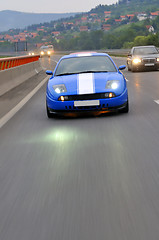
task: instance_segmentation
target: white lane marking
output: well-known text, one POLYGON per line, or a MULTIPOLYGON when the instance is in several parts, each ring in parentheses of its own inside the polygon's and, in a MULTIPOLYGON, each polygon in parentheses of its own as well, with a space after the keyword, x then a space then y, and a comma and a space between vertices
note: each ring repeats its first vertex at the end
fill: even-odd
POLYGON ((16 113, 30 100, 33 96, 45 83, 49 78, 48 76, 37 86, 35 87, 37 88, 35 88, 20 102, 10 111, 4 116, 0 119, 0 128, 2 128, 16 113))
POLYGON ((159 100, 154 100, 154 103, 155 101, 158 105, 159 104, 159 100))
POLYGON ((80 94, 85 94, 94 93, 94 87, 95 89, 94 82, 94 74, 92 73, 82 73, 84 74, 79 74, 77 77, 77 93, 80 94))

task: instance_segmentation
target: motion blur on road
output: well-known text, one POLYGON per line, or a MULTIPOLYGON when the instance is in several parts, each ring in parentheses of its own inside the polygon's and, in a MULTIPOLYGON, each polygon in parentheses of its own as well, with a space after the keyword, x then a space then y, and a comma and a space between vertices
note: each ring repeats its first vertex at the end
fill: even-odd
MULTIPOLYGON (((79 117, 47 119, 45 105, 45 91, 46 85, 42 87, 20 111, 0 129, 0 240, 132 240, 159 240, 159 104, 159 71, 141 72, 130 73, 127 69, 123 71, 128 80, 127 84, 129 93, 130 112, 126 114, 109 113, 104 115, 87 115, 79 117)), ((50 58, 42 58, 41 62, 46 69, 53 70, 60 56, 56 54, 50 58)), ((126 58, 114 58, 117 67, 126 63, 126 58)))

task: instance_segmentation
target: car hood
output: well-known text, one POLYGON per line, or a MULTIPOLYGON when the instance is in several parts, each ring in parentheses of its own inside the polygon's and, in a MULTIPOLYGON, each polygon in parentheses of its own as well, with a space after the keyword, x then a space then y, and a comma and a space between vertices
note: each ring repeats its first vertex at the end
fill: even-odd
MULTIPOLYGON (((61 84, 65 84, 67 91, 64 95, 88 94, 95 93, 108 92, 113 90, 110 89, 106 89, 106 84, 108 80, 117 80, 120 82, 119 87, 118 89, 113 91, 118 95, 121 94, 125 87, 125 83, 124 78, 122 74, 118 72, 111 72, 107 73, 90 73, 74 74, 70 75, 56 76, 49 81, 50 88, 54 91, 52 86, 55 85, 61 84)), ((56 94, 55 91, 54 94, 56 94)))

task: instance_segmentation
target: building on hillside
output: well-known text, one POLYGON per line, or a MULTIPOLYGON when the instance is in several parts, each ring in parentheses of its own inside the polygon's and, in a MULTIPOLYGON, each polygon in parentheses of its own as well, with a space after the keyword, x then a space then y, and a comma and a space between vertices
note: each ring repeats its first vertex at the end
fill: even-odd
POLYGON ((83 16, 82 18, 81 16, 81 21, 82 23, 86 23, 87 21, 87 16, 83 16))
POLYGON ((159 17, 159 11, 155 11, 157 12, 151 12, 150 15, 150 19, 152 19, 152 20, 156 18, 158 15, 159 17))
POLYGON ((109 31, 111 27, 111 25, 109 24, 102 24, 101 27, 102 30, 105 31, 109 31))
POLYGON ((151 33, 154 33, 155 31, 154 27, 152 25, 148 25, 146 26, 147 30, 151 33))
POLYGON ((109 18, 105 18, 105 22, 106 22, 111 19, 109 18))
POLYGON ((123 21, 127 19, 128 18, 124 15, 123 15, 121 16, 120 17, 121 21, 123 21))
POLYGON ((43 32, 46 31, 42 28, 37 28, 37 31, 41 31, 43 32))
POLYGON ((105 18, 106 18, 111 16, 111 11, 104 11, 105 18))
POLYGON ((88 31, 88 26, 80 26, 80 32, 87 31, 88 31))
POLYGON ((103 21, 101 19, 97 18, 96 20, 95 18, 93 22, 96 23, 101 23, 103 21))
POLYGON ((91 13, 90 16, 95 17, 99 16, 95 13, 91 13))
POLYGON ((120 19, 115 19, 115 23, 121 23, 122 20, 120 19))
POLYGON ((138 13, 137 15, 137 19, 140 21, 146 20, 148 17, 146 13, 138 13))
POLYGON ((130 21, 134 18, 135 14, 128 14, 126 15, 129 20, 130 21))
POLYGON ((59 31, 55 31, 51 33, 55 36, 59 36, 60 34, 60 32, 59 31))

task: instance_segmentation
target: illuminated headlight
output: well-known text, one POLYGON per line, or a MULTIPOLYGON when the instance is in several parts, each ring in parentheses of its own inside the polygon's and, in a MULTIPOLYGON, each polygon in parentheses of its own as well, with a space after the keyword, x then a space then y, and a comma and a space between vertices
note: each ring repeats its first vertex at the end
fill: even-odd
POLYGON ((157 58, 157 62, 159 62, 159 58, 157 58))
POLYGON ((64 84, 60 84, 58 85, 54 85, 53 87, 56 93, 62 93, 67 92, 67 90, 64 84))
POLYGON ((117 80, 109 80, 111 81, 107 81, 106 85, 106 89, 113 89, 114 90, 118 88, 119 86, 119 81, 117 80))
POLYGON ((49 55, 52 53, 49 51, 46 53, 49 55))
POLYGON ((133 58, 133 63, 136 64, 141 63, 141 59, 137 58, 135 58, 134 60, 133 58))
POLYGON ((44 53, 45 52, 41 51, 41 55, 44 55, 44 53))
POLYGON ((32 55, 35 55, 33 51, 32 55))
POLYGON ((29 53, 29 56, 31 56, 31 53, 29 53))

